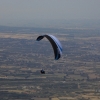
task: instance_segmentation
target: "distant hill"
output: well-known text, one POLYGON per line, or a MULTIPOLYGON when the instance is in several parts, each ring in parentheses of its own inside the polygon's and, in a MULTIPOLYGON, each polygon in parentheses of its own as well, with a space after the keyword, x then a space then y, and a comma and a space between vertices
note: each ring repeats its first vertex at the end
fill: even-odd
POLYGON ((65 29, 51 28, 42 28, 28 27, 14 27, 4 26, 0 26, 0 32, 5 33, 60 33, 60 32, 64 33, 65 31, 65 29))

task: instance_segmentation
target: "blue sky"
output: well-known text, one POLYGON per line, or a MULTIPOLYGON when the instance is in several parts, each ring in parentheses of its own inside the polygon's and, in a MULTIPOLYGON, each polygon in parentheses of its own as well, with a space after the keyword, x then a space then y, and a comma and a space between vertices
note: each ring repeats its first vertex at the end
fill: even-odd
POLYGON ((20 23, 26 21, 26 22, 31 21, 29 22, 36 20, 46 20, 51 19, 56 20, 65 19, 63 20, 80 19, 100 19, 100 0, 0 0, 0 21, 2 24, 11 23, 17 23, 18 25, 18 21, 20 23))

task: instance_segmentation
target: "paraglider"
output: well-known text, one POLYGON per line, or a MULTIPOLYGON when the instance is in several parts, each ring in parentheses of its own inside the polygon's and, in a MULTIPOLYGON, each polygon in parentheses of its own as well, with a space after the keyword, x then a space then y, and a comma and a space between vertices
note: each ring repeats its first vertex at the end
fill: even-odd
POLYGON ((54 51, 55 59, 56 60, 57 60, 61 57, 62 53, 62 46, 60 42, 55 36, 51 35, 42 35, 40 36, 35 40, 39 41, 43 39, 45 37, 48 39, 52 46, 54 51))
MULTIPOLYGON (((41 35, 39 36, 38 36, 36 40, 39 41, 43 39, 45 37, 48 39, 52 46, 54 52, 55 60, 57 60, 61 57, 62 53, 62 46, 60 42, 55 36, 51 35, 41 35)), ((41 71, 42 71, 42 70, 41 69, 41 71)))

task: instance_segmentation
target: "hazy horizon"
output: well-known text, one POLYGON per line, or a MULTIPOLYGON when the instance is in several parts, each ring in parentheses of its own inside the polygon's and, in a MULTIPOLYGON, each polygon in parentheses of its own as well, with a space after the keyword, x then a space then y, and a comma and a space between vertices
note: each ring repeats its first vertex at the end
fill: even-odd
POLYGON ((80 22, 83 21, 83 22, 89 20, 89 22, 93 20, 94 21, 96 21, 95 24, 100 22, 100 12, 99 10, 100 0, 73 0, 53 0, 41 0, 43 1, 37 0, 15 0, 17 1, 11 0, 8 1, 4 0, 0 0, 0 25, 15 26, 36 26, 36 27, 40 26, 44 27, 49 26, 49 27, 53 25, 54 25, 61 24, 61 26, 60 25, 58 26, 61 27, 65 24, 69 23, 69 22, 73 24, 76 21, 80 22))

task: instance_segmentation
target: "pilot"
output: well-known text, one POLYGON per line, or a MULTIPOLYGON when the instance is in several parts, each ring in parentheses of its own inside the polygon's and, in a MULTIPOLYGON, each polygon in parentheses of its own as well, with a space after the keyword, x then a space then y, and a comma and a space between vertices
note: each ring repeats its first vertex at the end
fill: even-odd
POLYGON ((39 72, 41 72, 41 74, 45 74, 45 71, 43 69, 39 72))

